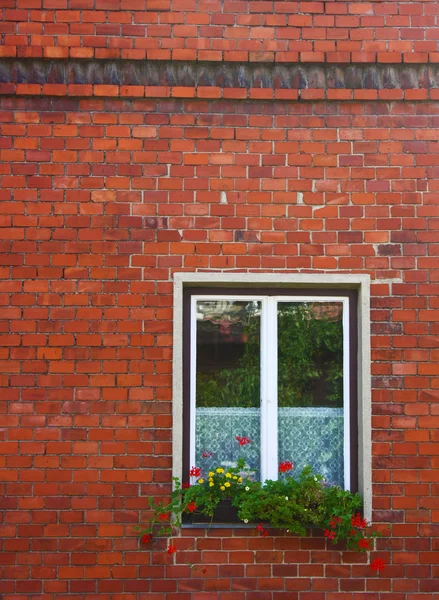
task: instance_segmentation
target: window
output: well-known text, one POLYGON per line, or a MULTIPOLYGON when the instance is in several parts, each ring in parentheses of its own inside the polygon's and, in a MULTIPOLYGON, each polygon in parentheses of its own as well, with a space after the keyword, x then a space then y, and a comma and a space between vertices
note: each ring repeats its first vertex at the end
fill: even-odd
POLYGON ((368 389, 362 376, 369 371, 364 355, 364 289, 357 285, 340 287, 311 284, 273 285, 274 276, 268 276, 265 284, 237 285, 238 281, 248 284, 244 275, 221 286, 221 275, 196 282, 201 276, 179 275, 191 282, 178 290, 177 308, 183 321, 176 327, 174 403, 174 474, 186 480, 191 466, 203 463, 208 469, 209 463, 233 465, 241 451, 234 441, 237 435, 250 437, 253 443, 245 448, 247 462, 258 480, 277 479, 279 462, 291 459, 297 473, 308 463, 329 482, 362 493, 366 506, 369 493, 369 443, 365 438, 369 416, 363 395, 368 389), (213 453, 212 459, 200 459, 205 450, 213 453), (182 369, 183 379, 176 368, 182 369))

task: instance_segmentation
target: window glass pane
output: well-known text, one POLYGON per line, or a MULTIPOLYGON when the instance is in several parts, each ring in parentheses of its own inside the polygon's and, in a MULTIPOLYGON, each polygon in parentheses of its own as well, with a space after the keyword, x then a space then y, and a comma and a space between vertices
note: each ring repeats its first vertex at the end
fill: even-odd
POLYGON ((196 307, 196 455, 197 465, 204 465, 207 469, 214 465, 233 466, 239 456, 245 457, 249 467, 255 471, 254 477, 259 479, 260 471, 260 328, 261 302, 249 300, 198 300, 196 307), (251 438, 251 444, 241 447, 237 441, 236 436, 251 438), (213 457, 201 457, 211 452, 213 457))
POLYGON ((344 422, 343 399, 343 304, 339 302, 278 302, 278 417, 279 461, 292 460, 296 474, 307 465, 312 466, 315 472, 324 476, 328 483, 344 486, 344 422))

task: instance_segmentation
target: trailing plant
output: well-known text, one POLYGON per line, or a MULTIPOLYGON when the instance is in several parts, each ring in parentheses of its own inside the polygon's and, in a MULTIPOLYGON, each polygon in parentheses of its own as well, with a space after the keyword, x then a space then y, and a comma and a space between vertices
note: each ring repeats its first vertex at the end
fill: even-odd
MULTIPOLYGON (((269 535, 265 524, 292 534, 304 536, 310 526, 322 528, 324 537, 334 543, 345 541, 349 549, 361 552, 372 550, 374 538, 378 536, 361 515, 362 500, 359 494, 344 490, 336 486, 327 486, 322 476, 313 473, 311 467, 306 467, 296 476, 292 476, 293 462, 285 461, 279 465, 280 478, 276 481, 270 480, 263 482, 253 481, 244 457, 240 457, 234 467, 217 466, 205 472, 199 467, 192 467, 190 474, 192 484, 182 484, 178 478, 174 478, 174 489, 168 502, 149 500, 149 506, 154 515, 144 528, 138 528, 143 543, 151 544, 156 536, 172 537, 175 529, 181 526, 183 515, 196 513, 213 519, 216 509, 226 499, 236 508, 239 519, 244 523, 252 523, 261 535, 269 535)), ((379 573, 385 566, 382 559, 377 559, 370 565, 379 573)), ((239 446, 246 446, 251 440, 237 436, 239 446)), ((170 540, 166 551, 171 554, 176 551, 176 547, 170 540)), ((211 453, 206 452, 204 457, 210 457, 211 453)))

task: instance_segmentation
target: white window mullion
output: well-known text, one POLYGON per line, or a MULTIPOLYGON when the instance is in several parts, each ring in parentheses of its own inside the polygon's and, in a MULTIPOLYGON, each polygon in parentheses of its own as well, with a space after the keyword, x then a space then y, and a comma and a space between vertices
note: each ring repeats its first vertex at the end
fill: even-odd
POLYGON ((191 298, 191 322, 190 326, 191 330, 190 335, 191 339, 190 352, 190 431, 190 467, 195 466, 196 440, 196 389, 197 343, 197 321, 196 317, 197 313, 197 297, 193 296, 191 298))
POLYGON ((266 297, 263 301, 262 306, 261 349, 261 469, 262 481, 268 479, 277 480, 278 466, 278 425, 277 392, 277 303, 274 297, 266 297))

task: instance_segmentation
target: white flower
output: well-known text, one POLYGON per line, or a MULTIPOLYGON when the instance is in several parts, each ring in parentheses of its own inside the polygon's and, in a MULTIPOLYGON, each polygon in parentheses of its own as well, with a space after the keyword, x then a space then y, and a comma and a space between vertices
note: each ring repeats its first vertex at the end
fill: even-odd
POLYGON ((285 500, 288 501, 289 500, 288 496, 285 496, 285 500))
POLYGON ((248 524, 246 523, 248 523, 248 519, 244 519, 244 523, 248 524))
POLYGON ((305 508, 304 511, 306 512, 308 509, 305 508))
POLYGON ((318 479, 317 477, 316 477, 314 477, 314 481, 316 481, 317 483, 318 479))
POLYGON ((251 490, 250 489, 249 486, 246 486, 245 489, 247 491, 251 490))

